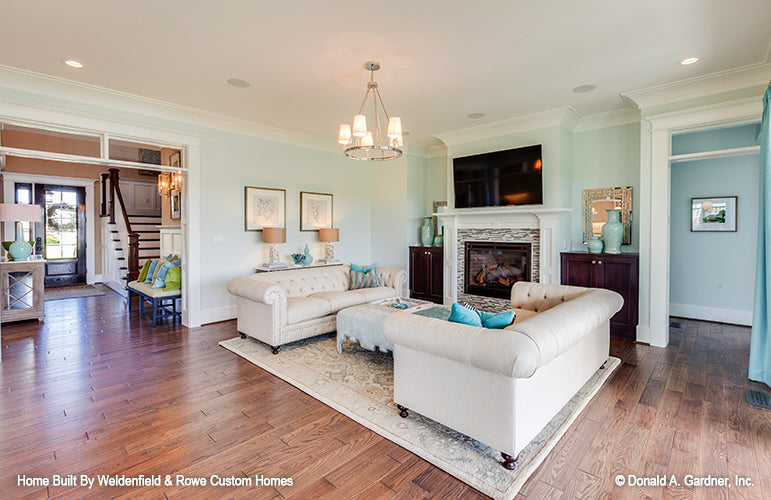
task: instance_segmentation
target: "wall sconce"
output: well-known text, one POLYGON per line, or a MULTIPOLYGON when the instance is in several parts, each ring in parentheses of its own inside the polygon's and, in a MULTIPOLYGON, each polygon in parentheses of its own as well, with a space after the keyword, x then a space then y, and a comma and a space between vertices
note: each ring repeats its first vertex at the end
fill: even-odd
POLYGON ((335 259, 333 242, 339 241, 339 228, 326 228, 322 229, 319 229, 319 239, 321 242, 325 242, 324 250, 325 262, 329 263, 332 262, 339 262, 335 259))

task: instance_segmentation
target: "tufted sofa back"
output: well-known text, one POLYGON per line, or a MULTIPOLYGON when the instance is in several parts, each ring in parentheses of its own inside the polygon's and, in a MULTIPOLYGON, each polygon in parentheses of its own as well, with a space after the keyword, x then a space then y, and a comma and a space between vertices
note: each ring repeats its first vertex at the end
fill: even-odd
POLYGON ((348 289, 350 280, 350 267, 346 265, 338 266, 322 267, 314 269, 302 269, 263 273, 250 277, 255 281, 268 283, 279 286, 285 290, 288 297, 302 297, 321 292, 332 291, 343 291, 348 289))
POLYGON ((574 299, 586 293, 590 289, 580 287, 552 284, 522 282, 518 282, 512 287, 511 296, 511 307, 514 308, 524 309, 540 313, 560 304, 574 299))

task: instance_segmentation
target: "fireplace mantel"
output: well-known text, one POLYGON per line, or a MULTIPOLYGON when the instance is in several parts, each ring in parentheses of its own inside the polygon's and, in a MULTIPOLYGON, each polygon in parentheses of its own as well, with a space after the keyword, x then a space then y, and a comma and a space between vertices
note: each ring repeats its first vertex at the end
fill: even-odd
POLYGON ((500 207, 502 208, 457 209, 433 214, 442 220, 444 227, 444 299, 445 303, 457 302, 458 294, 457 286, 459 274, 463 272, 459 267, 459 252, 464 252, 458 240, 459 231, 466 230, 484 230, 497 231, 504 235, 507 230, 537 230, 539 239, 538 244, 537 272, 538 280, 543 283, 560 283, 559 250, 558 240, 561 218, 566 225, 565 217, 572 210, 563 208, 521 207, 500 207))

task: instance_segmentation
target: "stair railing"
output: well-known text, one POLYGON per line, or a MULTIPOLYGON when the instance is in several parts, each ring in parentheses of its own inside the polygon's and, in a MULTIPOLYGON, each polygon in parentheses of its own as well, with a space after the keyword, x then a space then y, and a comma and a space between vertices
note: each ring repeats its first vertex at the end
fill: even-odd
POLYGON ((119 169, 109 168, 110 184, 110 198, 109 209, 110 223, 115 224, 115 201, 116 197, 121 211, 128 235, 127 271, 127 282, 135 281, 139 274, 139 233, 132 230, 129 218, 120 188, 119 169))

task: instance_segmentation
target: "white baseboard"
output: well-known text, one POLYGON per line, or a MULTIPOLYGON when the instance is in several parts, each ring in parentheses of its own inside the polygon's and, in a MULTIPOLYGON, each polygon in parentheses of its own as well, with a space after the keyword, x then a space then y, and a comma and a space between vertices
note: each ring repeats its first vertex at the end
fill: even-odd
POLYGON ((206 309, 201 311, 201 324, 214 323, 237 318, 237 308, 235 304, 232 305, 206 309))
POLYGON ((127 297, 127 292, 124 286, 120 283, 112 281, 107 281, 102 283, 104 284, 104 285, 110 288, 120 295, 125 298, 127 297))
POLYGON ((679 317, 740 325, 751 326, 752 322, 752 311, 746 311, 727 309, 722 309, 709 307, 670 303, 670 315, 679 317))

